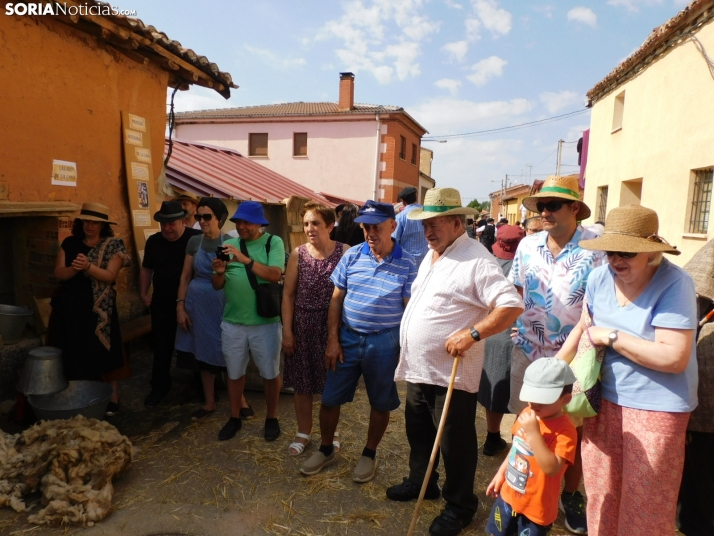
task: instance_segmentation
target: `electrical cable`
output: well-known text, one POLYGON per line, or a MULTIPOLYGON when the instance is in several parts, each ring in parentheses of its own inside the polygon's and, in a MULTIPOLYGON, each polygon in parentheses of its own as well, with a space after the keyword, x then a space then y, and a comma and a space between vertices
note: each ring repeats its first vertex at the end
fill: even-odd
MULTIPOLYGON (((433 141, 446 139, 450 139, 482 135, 497 132, 517 130, 560 120, 568 117, 572 117, 586 113, 590 111, 589 107, 584 109, 534 121, 509 126, 458 134, 440 135, 436 135, 422 138, 422 141, 433 141)), ((574 142, 566 142, 570 144, 574 142)))

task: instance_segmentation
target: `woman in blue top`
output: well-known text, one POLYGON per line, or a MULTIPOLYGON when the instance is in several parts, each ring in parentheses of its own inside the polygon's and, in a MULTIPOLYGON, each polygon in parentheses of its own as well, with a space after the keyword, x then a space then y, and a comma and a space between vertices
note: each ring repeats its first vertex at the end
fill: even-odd
MULTIPOLYGON (((608 264, 595 269, 588 278, 586 294, 593 325, 587 332, 594 344, 607 347, 602 366, 602 405, 597 417, 585 419, 582 447, 584 481, 588 497, 587 514, 589 535, 594 536, 670 536, 674 533, 677 498, 683 468, 685 436, 689 414, 697 406, 697 363, 695 355, 694 337, 697 324, 695 288, 692 279, 684 270, 664 259, 662 253, 678 255, 679 251, 657 235, 659 218, 653 210, 637 205, 614 208, 608 215, 603 237, 580 241, 581 248, 606 251, 608 264)), ((585 328, 582 321, 571 333, 558 355, 569 362, 574 357, 578 341, 585 328)))

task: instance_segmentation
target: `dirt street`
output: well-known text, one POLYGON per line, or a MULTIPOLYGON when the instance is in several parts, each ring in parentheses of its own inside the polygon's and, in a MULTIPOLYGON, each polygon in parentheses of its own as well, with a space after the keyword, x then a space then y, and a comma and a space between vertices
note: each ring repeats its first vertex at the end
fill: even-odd
MULTIPOLYGON (((132 353, 133 378, 122 383, 120 414, 110 420, 135 444, 136 455, 130 470, 115 483, 114 512, 94 527, 37 527, 26 522, 27 514, 18 514, 7 508, 0 510, 0 535, 52 535, 115 536, 171 535, 178 534, 202 536, 241 535, 406 534, 415 503, 395 503, 386 499, 385 488, 400 481, 408 472, 408 446, 404 431, 403 407, 395 411, 384 439, 378 451, 379 469, 374 481, 366 484, 352 483, 352 471, 364 445, 369 407, 363 386, 359 389, 354 403, 344 407, 339 429, 342 446, 338 463, 313 477, 304 477, 297 470, 303 460, 313 452, 319 439, 315 422, 312 443, 300 457, 291 457, 286 450, 296 430, 292 395, 281 395, 279 413, 282 435, 276 442, 268 443, 263 440, 265 405, 261 392, 248 392, 247 397, 257 415, 245 424, 234 440, 219 442, 216 434, 229 415, 226 391, 220 390, 219 409, 202 423, 192 423, 189 416, 200 406, 188 372, 174 371, 174 389, 158 408, 144 409, 143 400, 147 393, 151 355, 145 343, 136 343, 132 353)), ((506 452, 494 458, 480 456, 475 490, 481 502, 475 522, 463 534, 481 534, 492 502, 483 492, 506 452)), ((428 533, 428 526, 444 505, 442 501, 425 501, 417 531, 421 536, 428 533)), ((483 408, 479 407, 477 426, 480 442, 484 441, 486 429, 483 408)), ((513 417, 504 419, 503 437, 507 437, 513 417)), ((551 534, 557 536, 568 534, 559 522, 551 534)), ((316 399, 314 415, 316 420, 320 402, 316 399)), ((400 395, 403 402, 405 386, 400 385, 400 395)))

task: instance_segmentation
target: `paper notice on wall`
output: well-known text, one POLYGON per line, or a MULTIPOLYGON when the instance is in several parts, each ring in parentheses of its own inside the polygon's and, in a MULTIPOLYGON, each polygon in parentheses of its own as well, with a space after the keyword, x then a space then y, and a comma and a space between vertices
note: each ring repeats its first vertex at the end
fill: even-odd
POLYGON ((53 165, 51 183, 53 185, 70 186, 77 187, 77 165, 75 162, 71 162, 59 160, 53 160, 53 165))
POLYGON ((143 229, 144 236, 146 240, 152 235, 157 233, 160 231, 157 229, 143 229))
POLYGON ((128 114, 129 120, 129 127, 133 130, 142 132, 146 132, 146 122, 144 118, 133 114, 128 114))
POLYGON ((151 163, 151 153, 150 149, 146 148, 135 147, 135 154, 136 160, 142 162, 151 163))
POLYGON ((135 227, 149 227, 151 224, 150 214, 148 210, 132 210, 133 218, 133 223, 135 227))
POLYGON ((131 162, 131 175, 133 179, 137 180, 148 181, 150 176, 149 175, 149 169, 148 165, 135 162, 131 162))
POLYGON ((139 203, 140 208, 149 208, 149 201, 148 186, 146 182, 141 182, 137 182, 138 197, 139 203))
POLYGON ((139 146, 143 146, 143 133, 129 129, 125 129, 125 143, 132 145, 139 146))

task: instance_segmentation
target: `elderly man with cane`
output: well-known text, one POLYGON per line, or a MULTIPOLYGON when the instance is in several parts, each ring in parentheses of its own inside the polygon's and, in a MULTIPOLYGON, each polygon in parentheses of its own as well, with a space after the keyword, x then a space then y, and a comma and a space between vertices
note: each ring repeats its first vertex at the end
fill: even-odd
POLYGON ((412 289, 412 297, 404 313, 400 334, 401 355, 394 379, 408 381, 405 413, 407 437, 410 445, 409 476, 401 483, 387 489, 387 498, 397 501, 406 501, 418 498, 422 482, 428 477, 425 499, 439 499, 438 474, 435 470, 427 475, 432 447, 437 439, 437 423, 441 419, 455 357, 461 358, 453 386, 451 403, 440 444, 446 475, 443 491, 446 507, 432 522, 428 532, 435 536, 454 536, 472 522, 479 501, 473 491, 478 455, 478 446, 475 425, 477 397, 484 355, 483 339, 508 329, 525 307, 512 284, 508 282, 491 254, 485 247, 469 238, 465 231, 465 217, 476 211, 462 206, 459 192, 451 187, 428 190, 423 210, 412 210, 409 219, 421 220, 430 250, 420 268, 412 289))

